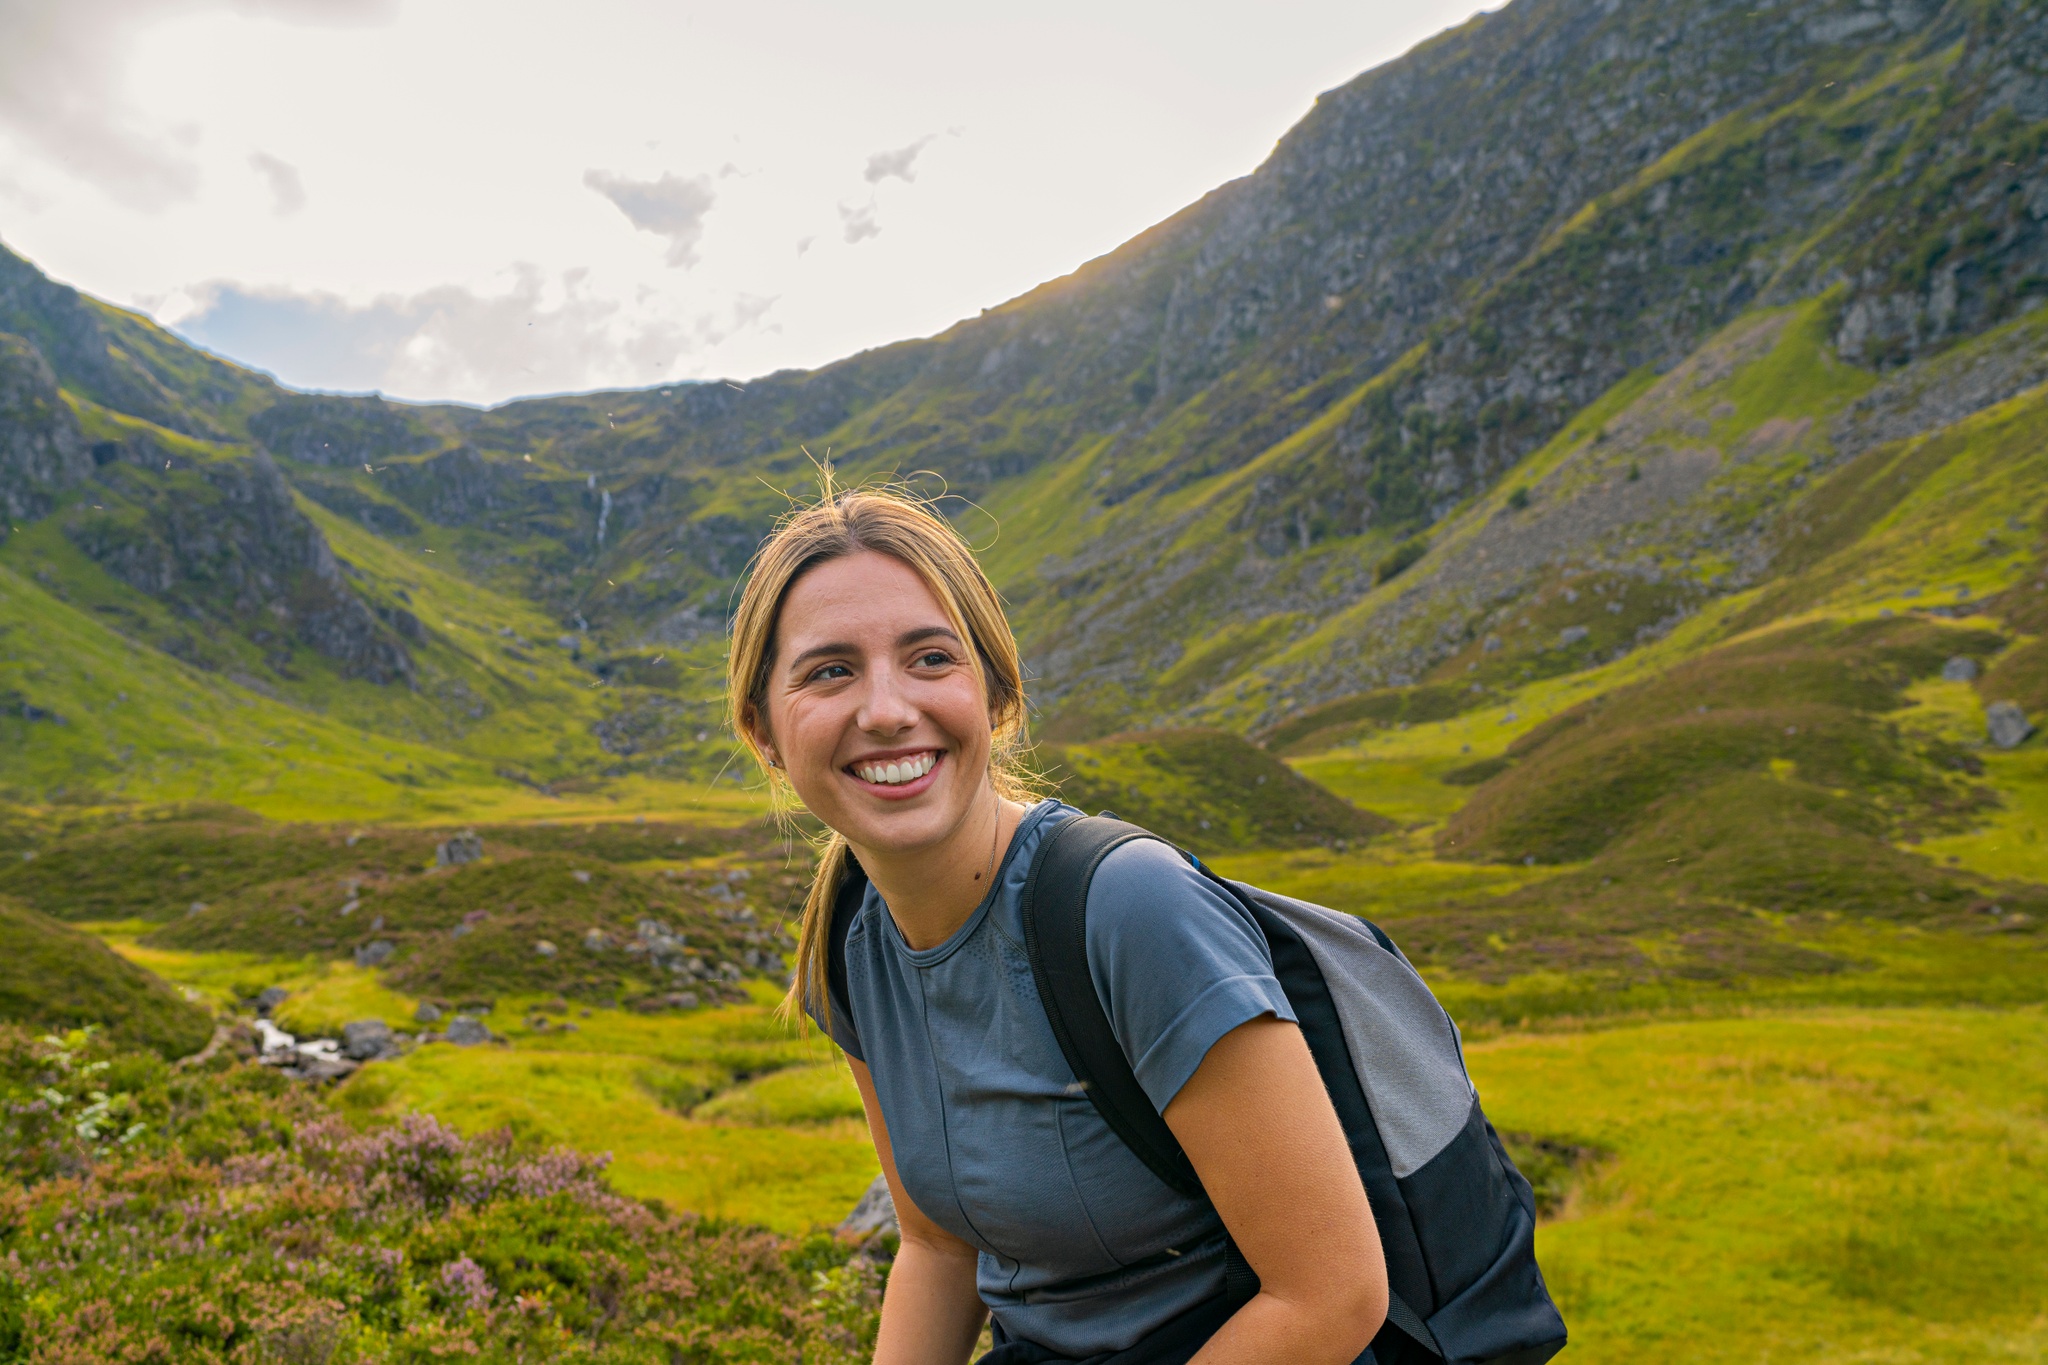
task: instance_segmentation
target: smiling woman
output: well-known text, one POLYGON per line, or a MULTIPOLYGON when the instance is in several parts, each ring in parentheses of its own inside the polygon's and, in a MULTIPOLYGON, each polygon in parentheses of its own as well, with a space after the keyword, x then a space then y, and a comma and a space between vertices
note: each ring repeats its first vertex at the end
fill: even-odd
POLYGON ((757 553, 735 622, 727 683, 735 725, 783 794, 792 795, 832 830, 805 908, 789 1011, 809 1014, 845 1049, 905 1239, 886 1292, 876 1360, 884 1365, 960 1365, 992 1312, 993 1365, 1111 1360, 1121 1365, 1368 1361, 1388 1304, 1385 1267, 1371 1209, 1336 1116, 1261 934, 1198 870, 1163 843, 1142 838, 1106 854, 1087 893, 1089 974, 1139 1081, 1193 1164, 1201 1189, 1178 1191, 1148 1169, 1086 1097, 1062 1052, 1023 947, 1022 888, 1053 833, 1080 813, 1051 799, 1035 803, 1017 765, 1026 714, 1018 649, 995 592, 959 535, 925 505, 885 491, 832 492, 792 515, 757 553))

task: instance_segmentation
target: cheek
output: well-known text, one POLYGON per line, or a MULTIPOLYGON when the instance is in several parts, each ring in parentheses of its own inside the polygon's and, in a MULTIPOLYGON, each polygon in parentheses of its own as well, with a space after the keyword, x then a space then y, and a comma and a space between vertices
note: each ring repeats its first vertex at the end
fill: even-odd
POLYGON ((934 687, 926 705, 927 712, 946 732, 966 749, 985 749, 990 745, 991 727, 987 704, 980 687, 970 675, 962 679, 951 679, 934 687))

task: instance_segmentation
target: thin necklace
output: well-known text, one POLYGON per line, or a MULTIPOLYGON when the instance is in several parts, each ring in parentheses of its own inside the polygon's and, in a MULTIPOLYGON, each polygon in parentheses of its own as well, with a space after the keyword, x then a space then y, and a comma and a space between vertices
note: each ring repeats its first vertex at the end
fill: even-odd
POLYGON ((976 880, 981 880, 985 877, 992 879, 1000 833, 1001 799, 998 795, 994 820, 992 827, 991 849, 985 873, 978 876, 976 880))

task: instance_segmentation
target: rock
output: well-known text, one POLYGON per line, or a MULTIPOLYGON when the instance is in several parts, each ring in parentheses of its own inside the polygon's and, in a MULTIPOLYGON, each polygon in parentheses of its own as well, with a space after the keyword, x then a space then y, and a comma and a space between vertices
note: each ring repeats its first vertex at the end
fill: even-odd
POLYGON ((345 1025, 342 1034, 342 1052, 345 1057, 358 1062, 396 1054, 398 1049, 396 1039, 390 1027, 381 1020, 371 1019, 351 1022, 345 1025))
POLYGON ((593 928, 587 931, 583 937, 583 946, 587 951, 598 952, 608 949, 611 945, 610 937, 602 930, 593 928))
POLYGON ((853 1241, 866 1241, 875 1237, 900 1234, 892 1197, 884 1176, 878 1174, 846 1218, 837 1226, 836 1231, 841 1238, 853 1241))
POLYGON ((1561 630, 1559 641, 1560 647, 1568 647, 1584 640, 1590 635, 1589 627, 1574 625, 1561 630))
POLYGON ((591 878, 591 873, 585 870, 572 870, 571 875, 577 882, 584 884, 590 883, 591 878))
POLYGON ((372 967, 380 965, 389 959, 395 951, 396 945, 390 941, 379 939, 354 949, 353 960, 358 967, 372 967))
POLYGON ((1991 743, 1999 749, 2008 750, 2016 747, 2032 733, 2034 728, 2016 702, 2000 701, 1991 704, 1986 711, 1987 731, 1991 743))
POLYGON ((671 993, 666 998, 667 1002, 671 1007, 679 1009, 696 1009, 700 1003, 699 996, 694 992, 684 991, 671 993))
POLYGON ((267 1015, 279 1005, 289 999, 291 992, 281 987, 273 986, 262 991, 255 999, 255 1007, 259 1015, 267 1015))
POLYGON ((449 1023, 444 1036, 448 1042, 463 1046, 473 1046, 491 1041, 490 1031, 481 1020, 467 1016, 458 1016, 449 1023))
POLYGON ((436 865, 440 867, 458 866, 477 861, 483 857, 483 846, 480 837, 472 830, 465 830, 436 846, 436 865))
POLYGON ((429 1024, 437 1022, 442 1018, 444 1011, 438 1006, 429 1001, 420 1001, 416 1007, 414 1014, 415 1021, 424 1024, 429 1024))
POLYGON ((545 958, 552 958, 558 951, 556 945, 545 939, 536 941, 533 945, 533 949, 536 954, 545 958))
POLYGON ((1941 675, 1943 682, 1969 682, 1975 680, 1979 673, 1979 668, 1975 660, 1965 656, 1955 656, 1945 662, 1941 675))
POLYGON ((24 521, 48 514, 66 491, 90 481, 96 466, 72 409, 62 399, 56 374, 35 344, 19 336, 0 333, 0 510, 12 520, 24 521))
POLYGON ((302 1080, 332 1080, 345 1078, 358 1069, 358 1063, 342 1057, 306 1054, 302 1051, 296 1064, 286 1069, 286 1073, 302 1080))

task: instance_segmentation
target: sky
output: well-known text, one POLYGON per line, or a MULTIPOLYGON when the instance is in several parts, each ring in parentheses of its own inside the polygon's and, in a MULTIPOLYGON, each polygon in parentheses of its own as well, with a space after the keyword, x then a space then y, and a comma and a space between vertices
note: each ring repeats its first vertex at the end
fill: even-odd
POLYGON ((958 0, 756 0, 724 5, 662 0, 0 0, 0 240, 66 284, 154 317, 193 341, 298 387, 489 404, 521 395, 765 374, 936 331, 1076 268, 1258 164, 1318 95, 1479 10, 1470 0, 1034 0, 1029 6, 958 0))

